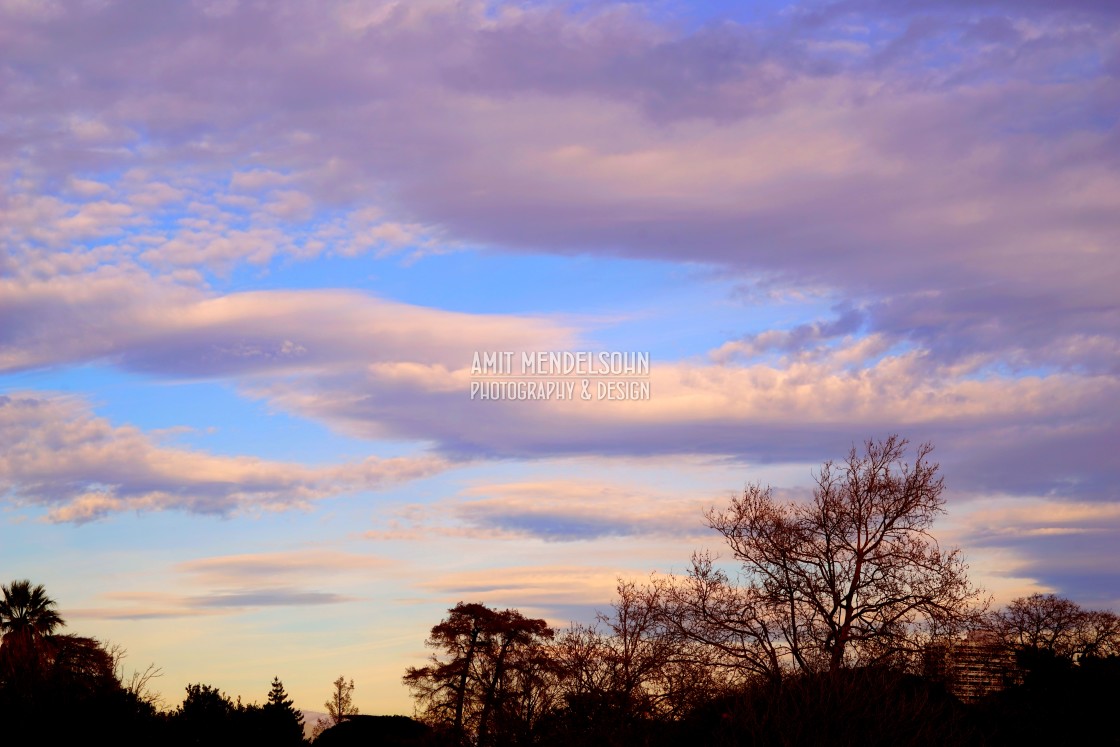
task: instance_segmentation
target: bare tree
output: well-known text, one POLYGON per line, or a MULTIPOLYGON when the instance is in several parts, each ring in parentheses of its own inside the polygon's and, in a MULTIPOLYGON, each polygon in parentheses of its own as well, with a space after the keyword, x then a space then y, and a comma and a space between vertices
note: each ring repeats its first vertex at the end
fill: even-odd
POLYGON ((1120 655, 1120 616, 1113 612, 1105 610, 1094 610, 1087 612, 1082 621, 1078 653, 1079 657, 1103 657, 1120 655))
POLYGON ((337 725, 351 716, 357 715, 359 711, 352 701, 352 693, 355 688, 353 680, 347 682, 344 676, 340 677, 332 683, 333 688, 330 699, 325 703, 331 723, 337 725))
POLYGON ((710 553, 693 554, 691 569, 686 577, 667 576, 654 578, 650 583, 657 593, 661 623, 680 637, 696 644, 695 654, 709 669, 722 671, 729 681, 762 679, 779 681, 792 651, 784 633, 782 612, 771 598, 751 587, 737 585, 714 563, 710 553))
POLYGON ((150 705, 154 710, 158 710, 162 704, 162 697, 160 693, 151 689, 152 681, 163 675, 162 668, 156 666, 154 662, 149 664, 144 671, 134 670, 130 675, 126 675, 124 661, 127 657, 127 651, 122 645, 114 643, 106 643, 106 649, 112 659, 114 674, 124 690, 132 695, 137 701, 150 705))
POLYGON ((1015 648, 1045 651, 1066 659, 1076 659, 1120 653, 1120 618, 1113 612, 1087 610, 1070 600, 1051 594, 1036 593, 1026 597, 1017 598, 991 617, 991 625, 999 632, 1006 643, 1015 648))
POLYGON ((696 637, 737 655, 748 667, 773 677, 791 664, 801 670, 834 672, 844 667, 884 663, 906 657, 932 635, 951 631, 974 619, 983 605, 978 591, 970 583, 959 550, 942 551, 930 532, 935 517, 943 511, 943 478, 938 475, 939 465, 929 461, 930 445, 919 446, 913 464, 905 462, 907 440, 892 435, 883 441, 868 441, 862 454, 853 448, 845 462, 823 464, 811 502, 778 502, 768 487, 750 486, 724 510, 711 509, 706 515, 710 526, 722 534, 743 569, 741 584, 734 585, 703 556, 695 558, 690 584, 674 602, 696 637))
POLYGON ((162 697, 160 693, 151 689, 152 680, 163 676, 163 670, 152 661, 143 671, 134 670, 127 680, 122 680, 122 684, 127 692, 131 693, 138 700, 149 704, 158 710, 162 703, 162 697))
POLYGON ((1073 601, 1050 594, 1037 593, 1026 597, 1017 598, 995 615, 996 624, 1006 640, 1013 645, 1050 651, 1060 656, 1072 656, 1076 647, 1077 634, 1085 611, 1073 601))
POLYGON ((555 646, 557 657, 565 676, 564 689, 570 707, 582 701, 593 706, 604 706, 627 719, 670 718, 682 716, 698 703, 709 698, 725 684, 710 666, 706 651, 664 620, 663 586, 654 583, 644 586, 620 580, 617 586, 617 597, 609 614, 599 613, 595 625, 574 625, 565 631, 555 646))

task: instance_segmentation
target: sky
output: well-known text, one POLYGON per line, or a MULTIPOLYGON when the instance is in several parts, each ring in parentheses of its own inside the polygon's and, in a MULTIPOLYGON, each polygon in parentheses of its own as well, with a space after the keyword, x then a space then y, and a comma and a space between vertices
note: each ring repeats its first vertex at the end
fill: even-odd
POLYGON ((1120 252, 1120 6, 1111 0, 838 0, 834 2, 591 2, 0 0, 0 579, 43 583, 72 631, 123 645, 129 668, 162 667, 156 687, 172 707, 194 681, 262 702, 277 675, 301 708, 320 709, 339 673, 355 680, 355 702, 364 713, 411 713, 401 674, 426 659, 425 634, 459 600, 517 609, 561 627, 608 609, 617 581, 686 570, 692 551, 722 549, 703 515, 755 482, 804 500, 822 463, 889 434, 932 445, 947 488, 937 539, 964 552, 973 578, 999 604, 1035 591, 1059 593, 1089 607, 1120 609, 1120 252), (479 400, 470 385, 498 379, 471 366, 476 352, 647 352, 649 398, 605 399, 592 378, 588 399, 479 400))

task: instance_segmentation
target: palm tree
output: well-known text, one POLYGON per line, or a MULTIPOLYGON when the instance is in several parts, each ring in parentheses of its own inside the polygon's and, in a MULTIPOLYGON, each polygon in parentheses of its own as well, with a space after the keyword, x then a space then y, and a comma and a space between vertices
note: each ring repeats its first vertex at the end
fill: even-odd
POLYGON ((54 609, 56 603, 48 597, 42 585, 31 586, 30 580, 19 580, 5 586, 0 586, 0 630, 6 640, 10 634, 28 635, 39 637, 50 635, 59 627, 64 626, 65 622, 54 609))
POLYGON ((30 580, 19 580, 0 588, 0 664, 6 674, 12 674, 40 661, 46 653, 41 643, 52 635, 56 629, 65 625, 63 618, 55 611, 56 602, 48 597, 42 585, 32 586, 30 580))

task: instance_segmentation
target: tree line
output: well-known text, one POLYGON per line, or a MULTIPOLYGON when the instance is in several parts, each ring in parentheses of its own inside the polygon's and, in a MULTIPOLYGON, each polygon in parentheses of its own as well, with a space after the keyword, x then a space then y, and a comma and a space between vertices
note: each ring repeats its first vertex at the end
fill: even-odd
MULTIPOLYGON (((908 442, 893 435, 820 468, 811 500, 779 500, 770 489, 756 484, 705 518, 731 551, 728 560, 697 552, 682 575, 654 575, 646 582, 620 581, 613 605, 593 622, 558 630, 519 611, 460 601, 431 630, 426 643, 433 651, 426 665, 408 668, 402 679, 415 699, 415 718, 359 716, 351 701, 354 683, 341 676, 332 684, 327 720, 314 726, 316 745, 366 744, 465 747, 633 745, 805 745, 814 744, 964 745, 1113 743, 1117 738, 1099 734, 1120 691, 1120 617, 1110 611, 1088 610, 1055 595, 1033 594, 995 611, 969 580, 959 549, 941 547, 930 531, 943 506, 944 482, 926 444, 908 460, 908 442)), ((124 677, 120 649, 89 638, 58 633, 64 622, 43 587, 20 580, 0 588, 0 707, 9 737, 51 734, 55 743, 68 743, 102 732, 125 744, 304 744, 304 723, 277 677, 262 704, 242 704, 209 685, 189 684, 182 704, 166 711, 149 690, 155 667, 124 677)))
POLYGON ((910 642, 916 655, 832 669, 830 656, 817 670, 803 670, 792 656, 779 677, 760 672, 736 650, 710 645, 710 630, 691 637, 679 620, 667 620, 679 601, 663 597, 664 586, 620 582, 613 608, 595 623, 554 631, 545 621, 475 603, 458 603, 432 630, 427 642, 435 650, 426 666, 409 668, 403 678, 417 702, 416 717, 434 729, 432 744, 501 747, 508 745, 723 745, 852 743, 895 745, 988 745, 1036 743, 1044 733, 1052 744, 1113 743, 1094 736, 1096 726, 1111 727, 1111 705, 1120 694, 1120 619, 1112 612, 1087 610, 1055 595, 1037 594, 1015 600, 1009 607, 982 615, 982 654, 994 664, 1010 659, 1012 666, 996 668, 1004 677, 982 701, 964 702, 958 697, 952 667, 932 667, 931 654, 939 651, 933 637, 910 642))
POLYGON ((542 620, 476 603, 459 603, 432 629, 427 644, 435 650, 426 666, 409 668, 403 678, 416 700, 418 717, 436 729, 446 744, 497 747, 508 745, 861 744, 917 745, 1035 743, 1042 734, 1056 744, 1116 741, 1093 731, 1111 712, 1100 699, 1120 696, 1120 617, 1109 611, 1085 610, 1069 600, 1041 593, 1022 598, 995 612, 970 580, 959 549, 941 547, 930 531, 943 507, 944 481, 925 444, 908 460, 908 441, 894 436, 852 449, 845 461, 822 465, 810 501, 779 500, 768 487, 751 485, 727 506, 707 511, 707 523, 725 539, 732 560, 722 563, 709 553, 695 553, 686 574, 655 576, 643 584, 620 580, 613 608, 594 623, 555 631, 542 620), (1064 719, 1053 720, 1056 704, 1064 704, 1064 719))
POLYGON ((78 743, 92 735, 111 735, 116 743, 134 744, 198 745, 243 744, 304 745, 303 719, 278 677, 274 679, 262 705, 236 702, 214 687, 200 683, 187 685, 183 702, 171 711, 161 711, 159 698, 150 689, 153 680, 162 673, 153 666, 126 676, 123 664, 124 649, 91 638, 57 632, 66 624, 44 588, 22 579, 0 587, 0 708, 7 738, 33 737, 48 744, 78 743))

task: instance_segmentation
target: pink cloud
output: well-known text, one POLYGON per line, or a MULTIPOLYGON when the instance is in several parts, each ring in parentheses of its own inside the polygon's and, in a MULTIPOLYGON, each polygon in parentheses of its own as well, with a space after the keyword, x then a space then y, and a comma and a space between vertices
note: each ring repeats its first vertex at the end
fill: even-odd
MULTIPOLYGON (((867 327, 953 357, 1000 350, 1024 365, 1109 367, 1120 323, 1114 306, 1120 189, 1109 124, 1116 91, 1107 61, 1116 57, 1114 17, 1097 6, 1019 5, 991 17, 945 15, 908 25, 910 7, 850 2, 790 15, 767 35, 748 25, 722 24, 686 32, 643 15, 633 6, 597 6, 595 11, 431 3, 418 7, 393 4, 237 5, 219 19, 190 4, 158 17, 133 2, 35 16, 11 8, 4 48, 16 85, 6 86, 2 110, 35 155, 19 192, 49 191, 50 178, 144 166, 173 190, 197 178, 264 199, 249 228, 227 226, 218 210, 206 227, 165 237, 135 254, 159 269, 199 264, 220 270, 281 255, 313 256, 332 245, 341 253, 398 251, 413 243, 432 253, 452 243, 526 252, 589 253, 707 263, 784 285, 827 287, 868 308, 867 327), (290 223, 318 208, 359 212, 373 202, 386 212, 369 226, 330 223, 297 238, 290 223), (141 132, 142 148, 92 147, 68 126, 75 120, 141 132), (851 47, 852 21, 869 9, 899 20, 898 30, 851 47), (985 51, 961 56, 954 45, 961 36, 983 40, 985 51)), ((7 223, 26 226, 25 238, 60 246, 70 237, 109 235, 125 217, 70 204, 24 205, 13 195, 7 223)), ((9 172, 26 158, 11 150, 9 172)), ((140 192, 127 209, 144 209, 140 192)))
POLYGON ((48 520, 83 523, 122 511, 180 510, 196 513, 215 514, 305 507, 322 498, 381 487, 434 474, 446 468, 447 462, 435 456, 376 458, 333 466, 311 467, 246 456, 232 457, 161 445, 135 427, 116 426, 92 414, 84 402, 73 398, 26 393, 0 396, 0 437, 11 446, 0 457, 0 490, 18 504, 48 507, 48 520))

